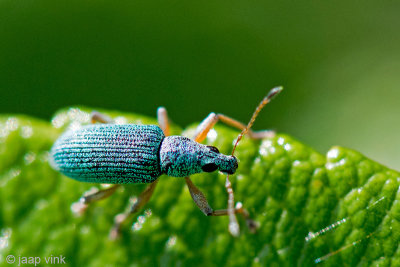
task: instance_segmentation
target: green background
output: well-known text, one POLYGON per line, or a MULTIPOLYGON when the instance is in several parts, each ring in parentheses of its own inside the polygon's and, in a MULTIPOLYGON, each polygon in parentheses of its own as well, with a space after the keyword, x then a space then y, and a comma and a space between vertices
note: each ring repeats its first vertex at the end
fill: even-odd
POLYGON ((0 113, 24 113, 49 120, 52 114, 61 107, 77 104, 132 112, 154 116, 157 106, 165 105, 174 121, 182 126, 199 121, 211 111, 221 112, 244 121, 248 120, 255 106, 267 90, 277 85, 283 85, 286 90, 262 114, 255 125, 257 129, 271 127, 288 133, 324 154, 333 144, 350 147, 392 168, 400 169, 400 118, 399 114, 400 85, 400 40, 399 27, 400 1, 200 1, 28 1, 1 0, 0 5, 0 113))

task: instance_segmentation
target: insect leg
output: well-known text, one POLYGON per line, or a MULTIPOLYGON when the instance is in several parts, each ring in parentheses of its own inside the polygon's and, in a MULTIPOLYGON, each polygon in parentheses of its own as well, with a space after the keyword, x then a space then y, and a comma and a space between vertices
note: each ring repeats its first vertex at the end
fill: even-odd
POLYGON ((159 125, 163 132, 165 136, 169 136, 170 134, 170 129, 168 116, 167 111, 165 107, 159 107, 157 110, 157 117, 159 125))
POLYGON ((109 188, 100 190, 96 188, 87 192, 80 198, 78 202, 73 203, 71 207, 72 211, 76 214, 82 214, 87 208, 89 204, 106 198, 112 195, 120 185, 114 185, 110 187, 109 188))
MULTIPOLYGON (((225 215, 229 216, 229 229, 232 235, 237 236, 239 235, 239 225, 235 216, 235 213, 241 213, 245 218, 248 226, 253 233, 257 226, 255 222, 248 218, 248 212, 243 209, 238 210, 234 208, 234 195, 231 183, 227 177, 225 185, 228 195, 228 209, 219 211, 213 211, 207 202, 205 197, 200 190, 196 188, 189 178, 185 179, 191 193, 193 199, 197 205, 206 215, 213 216, 225 215), (206 213, 210 208, 212 212, 210 214, 206 213)), ((194 141, 198 142, 202 142, 206 137, 208 133, 219 120, 224 123, 231 126, 242 130, 246 129, 246 125, 225 115, 221 114, 210 113, 200 124, 196 130, 194 141)), ((260 139, 274 136, 275 132, 273 131, 267 130, 255 132, 250 129, 247 129, 249 136, 254 139, 260 139)))
POLYGON ((96 111, 93 111, 91 114, 91 122, 94 123, 98 122, 103 123, 108 123, 106 124, 113 123, 113 120, 109 117, 106 115, 96 111))
MULTIPOLYGON (((185 180, 192 198, 201 211, 207 216, 229 216, 228 209, 213 210, 209 204, 205 196, 200 189, 195 186, 189 177, 185 177, 185 180)), ((247 210, 244 209, 242 203, 238 202, 235 207, 234 212, 242 215, 246 221, 246 223, 249 228, 251 232, 255 232, 257 225, 253 220, 249 218, 249 214, 247 210)), ((237 225, 235 223, 231 225, 237 225)), ((238 228, 237 231, 233 230, 238 233, 238 228)))
MULTIPOLYGON (((98 201, 106 198, 112 195, 116 190, 119 186, 120 185, 114 185, 106 189, 101 190, 97 189, 91 190, 87 192, 80 198, 78 202, 73 203, 71 207, 72 211, 76 214, 82 214, 87 208, 90 203, 98 201)), ((94 123, 98 122, 103 123, 112 123, 113 121, 112 119, 105 115, 99 112, 95 111, 94 110, 91 114, 91 122, 94 123)))
POLYGON ((158 178, 148 186, 139 196, 136 201, 130 208, 127 212, 119 214, 115 217, 114 221, 114 225, 111 230, 110 233, 110 239, 114 240, 118 238, 120 234, 121 230, 121 229, 125 224, 129 222, 133 215, 135 213, 143 207, 150 199, 158 182, 158 178))
POLYGON ((189 191, 193 200, 202 212, 207 216, 211 216, 213 212, 213 210, 208 203, 208 202, 205 196, 193 183, 189 177, 185 177, 185 180, 187 185, 189 189, 189 191))
MULTIPOLYGON (((220 121, 228 125, 243 131, 246 127, 246 125, 234 119, 223 114, 217 114, 212 112, 200 123, 196 130, 195 136, 194 140, 198 142, 202 142, 206 137, 208 133, 217 122, 220 121)), ((275 136, 275 132, 272 130, 253 131, 249 128, 247 133, 250 138, 255 139, 261 139, 275 136)))
MULTIPOLYGON (((141 209, 150 199, 158 182, 158 178, 148 186, 139 196, 136 201, 128 211, 117 215, 114 220, 114 225, 110 232, 110 239, 114 240, 118 238, 120 234, 121 229, 125 224, 129 222, 134 213, 141 209)), ((169 125, 169 121, 166 109, 163 107, 159 107, 157 110, 157 117, 159 125, 163 132, 166 137, 170 135, 169 125)))
MULTIPOLYGON (((243 208, 243 204, 241 202, 237 202, 235 207, 234 212, 237 214, 241 214, 244 219, 246 220, 246 224, 252 233, 255 233, 258 227, 258 225, 255 221, 251 219, 247 210, 243 208)), ((225 216, 229 215, 228 210, 229 209, 223 209, 219 210, 216 210, 212 212, 211 216, 225 216)))

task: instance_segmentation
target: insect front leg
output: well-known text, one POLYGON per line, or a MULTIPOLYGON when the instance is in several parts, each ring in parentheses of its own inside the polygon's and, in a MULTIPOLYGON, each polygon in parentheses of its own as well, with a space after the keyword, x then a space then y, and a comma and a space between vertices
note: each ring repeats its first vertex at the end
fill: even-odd
MULTIPOLYGON (((229 216, 229 209, 213 210, 209 204, 205 196, 200 189, 195 186, 189 177, 185 177, 185 180, 192 198, 200 210, 207 216, 229 216)), ((243 208, 242 202, 238 202, 235 207, 232 213, 235 214, 241 214, 246 221, 246 223, 251 232, 255 232, 257 228, 257 223, 250 218, 247 210, 243 208)), ((234 229, 239 226, 237 226, 237 222, 235 222, 235 219, 230 218, 230 232, 234 234, 235 236, 239 234, 239 229, 234 229)))
MULTIPOLYGON (((199 142, 199 143, 203 141, 206 137, 208 133, 217 122, 220 121, 228 125, 243 131, 246 127, 246 125, 234 119, 223 114, 217 114, 212 112, 200 123, 196 130, 195 135, 195 141, 199 142)), ((269 138, 275 136, 275 132, 272 130, 253 131, 249 128, 247 133, 250 138, 254 139, 258 139, 269 138)))
MULTIPOLYGON (((239 226, 235 214, 238 213, 242 214, 245 218, 250 231, 255 232, 257 225, 254 221, 250 219, 247 211, 243 208, 240 202, 240 209, 236 208, 235 209, 233 188, 227 175, 225 186, 228 194, 228 209, 213 211, 209 205, 203 193, 199 189, 194 186, 189 177, 186 178, 186 182, 189 188, 192 197, 198 207, 208 216, 220 216, 224 215, 229 216, 229 231, 234 236, 239 236, 239 226)), ((208 133, 217 122, 220 121, 226 124, 241 130, 247 129, 249 136, 254 139, 260 139, 275 136, 275 131, 267 130, 255 132, 247 128, 246 125, 234 119, 222 114, 210 113, 199 125, 196 130, 194 140, 197 142, 202 142, 206 137, 208 133)))
POLYGON ((120 234, 122 227, 130 221, 134 213, 135 213, 141 209, 150 199, 158 182, 158 178, 148 186, 139 196, 135 202, 130 208, 127 212, 119 214, 115 217, 114 221, 114 225, 111 230, 110 233, 110 239, 113 240, 117 239, 120 235, 120 234))
MULTIPOLYGON (((235 206, 235 213, 237 214, 241 214, 244 219, 246 220, 246 224, 249 229, 252 233, 255 233, 259 225, 258 224, 258 223, 251 219, 247 210, 243 208, 243 204, 241 202, 237 202, 235 206)), ((222 210, 217 210, 213 211, 212 216, 225 216, 229 215, 228 213, 228 209, 220 209, 222 210)))
POLYGON ((195 141, 199 142, 203 141, 207 135, 209 131, 219 120, 224 123, 231 126, 239 129, 242 131, 241 135, 247 133, 250 138, 256 139, 260 139, 274 136, 276 132, 269 130, 257 131, 257 132, 250 130, 256 118, 265 105, 269 103, 273 98, 283 90, 283 87, 279 86, 270 90, 257 107, 252 116, 247 126, 246 125, 238 121, 223 114, 219 114, 211 113, 204 119, 198 127, 196 131, 196 135, 195 141))

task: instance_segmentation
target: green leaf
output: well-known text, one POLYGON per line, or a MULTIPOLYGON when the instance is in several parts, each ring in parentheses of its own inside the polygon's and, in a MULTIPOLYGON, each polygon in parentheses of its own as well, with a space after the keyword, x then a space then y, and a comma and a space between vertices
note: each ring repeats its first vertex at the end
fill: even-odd
MULTIPOLYGON (((61 110, 50 123, 23 116, 1 116, 0 122, 0 264, 8 266, 5 256, 40 257, 43 264, 45 257, 62 255, 69 266, 106 266, 182 265, 279 266, 310 266, 316 264, 327 266, 396 266, 400 264, 400 212, 399 173, 374 162, 355 151, 340 147, 334 147, 324 156, 287 135, 279 134, 273 138, 257 141, 244 138, 237 148, 236 156, 240 159, 238 172, 231 177, 235 191, 235 200, 242 202, 259 226, 257 234, 251 234, 240 216, 241 234, 239 238, 230 237, 227 229, 228 221, 226 217, 205 217, 192 201, 183 179, 162 176, 151 200, 135 217, 130 228, 124 229, 121 240, 111 241, 107 237, 115 216, 129 207, 129 200, 144 189, 146 185, 127 185, 112 196, 91 206, 83 216, 77 217, 72 214, 70 207, 84 192, 97 185, 78 182, 61 175, 48 165, 48 152, 56 138, 66 127, 80 123, 89 123, 89 108, 61 110)), ((226 208, 227 196, 224 186, 225 176, 218 173, 193 175, 193 182, 204 192, 214 209, 226 208)), ((217 125, 214 132, 206 140, 207 144, 217 146, 224 154, 229 154, 238 131, 217 125)), ((105 112, 121 122, 155 124, 156 120, 137 115, 114 112, 105 112)), ((185 130, 182 134, 190 137, 195 129, 195 124, 185 130)), ((178 127, 172 127, 174 134, 182 133, 178 127)))

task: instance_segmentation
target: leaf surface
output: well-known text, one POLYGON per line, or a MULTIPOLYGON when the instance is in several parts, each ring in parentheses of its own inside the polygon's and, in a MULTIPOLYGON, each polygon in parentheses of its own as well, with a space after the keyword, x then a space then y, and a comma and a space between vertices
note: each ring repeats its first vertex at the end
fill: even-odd
MULTIPOLYGON (((115 215, 122 212, 129 207, 129 203, 144 190, 145 185, 127 185, 112 196, 91 206, 83 216, 77 218, 71 211, 71 204, 79 199, 84 192, 97 185, 75 181, 60 174, 48 165, 48 152, 56 139, 65 129, 89 122, 89 108, 72 108, 59 111, 50 123, 25 116, 1 116, 0 124, 0 265, 10 266, 4 261, 7 255, 26 257, 39 256, 43 262, 45 257, 63 255, 68 266, 142 266, 147 265, 176 266, 222 265, 237 266, 311 266, 316 264, 326 266, 400 266, 400 212, 399 173, 389 169, 367 158, 355 151, 340 147, 333 147, 325 156, 285 134, 278 134, 273 138, 255 141, 245 137, 239 145, 235 154, 240 161, 237 173, 231 177, 235 191, 235 200, 242 202, 252 217, 259 225, 257 233, 251 234, 240 216, 241 234, 239 238, 230 237, 227 229, 229 221, 224 217, 205 217, 192 201, 183 179, 162 176, 151 200, 134 218, 130 227, 125 229, 119 241, 109 241, 108 236, 115 215)), ((219 173, 193 175, 192 180, 205 194, 214 209, 226 208, 227 196, 224 186, 225 176, 219 173)), ((238 131, 218 125, 204 142, 219 148, 222 153, 229 154, 238 131)), ((122 123, 133 123, 156 124, 156 120, 137 115, 114 112, 104 112, 122 123)), ((174 134, 192 135, 196 124, 182 132, 177 126, 172 128, 174 134)))

